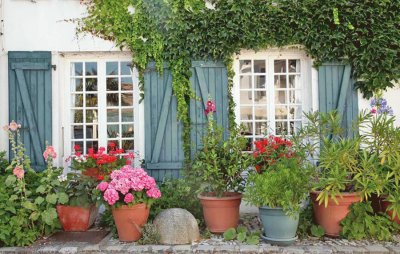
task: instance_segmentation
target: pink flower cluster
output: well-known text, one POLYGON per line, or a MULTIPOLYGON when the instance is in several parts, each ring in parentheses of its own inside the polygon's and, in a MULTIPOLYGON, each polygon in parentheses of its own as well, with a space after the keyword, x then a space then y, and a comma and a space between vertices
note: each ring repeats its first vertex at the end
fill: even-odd
POLYGON ((47 146, 47 147, 43 154, 44 159, 47 161, 49 158, 54 159, 57 157, 57 153, 55 151, 53 146, 47 146))
POLYGON ((24 173, 25 173, 23 169, 21 167, 17 166, 13 169, 13 173, 18 179, 22 179, 24 177, 24 173))
POLYGON ((17 124, 14 120, 12 121, 11 121, 9 125, 5 125, 3 128, 3 130, 7 131, 9 130, 13 131, 17 131, 20 127, 21 129, 21 124, 17 124))
POLYGON ((119 170, 115 170, 111 173, 110 178, 110 182, 102 181, 96 188, 103 192, 103 198, 109 205, 113 205, 120 200, 120 196, 123 197, 124 202, 128 204, 129 203, 133 202, 135 198, 132 192, 145 192, 148 197, 151 198, 157 199, 161 197, 161 191, 157 188, 155 179, 147 174, 142 168, 134 168, 130 165, 126 165, 119 170))
POLYGON ((208 115, 210 113, 216 112, 216 106, 214 102, 210 100, 208 100, 206 104, 205 114, 208 115))

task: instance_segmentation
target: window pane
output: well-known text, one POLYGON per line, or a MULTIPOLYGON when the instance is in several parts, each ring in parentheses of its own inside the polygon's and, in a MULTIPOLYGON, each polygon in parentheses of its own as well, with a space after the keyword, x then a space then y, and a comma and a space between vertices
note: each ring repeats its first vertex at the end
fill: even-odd
POLYGON ((122 93, 121 96, 121 106, 133 106, 133 94, 131 93, 122 93))
POLYGON ((302 91, 300 90, 293 90, 289 91, 289 103, 294 104, 301 104, 302 100, 302 91))
POLYGON ((243 120, 252 120, 253 112, 252 113, 252 108, 251 106, 247 106, 247 107, 242 106, 241 108, 240 106, 240 119, 243 120))
POLYGON ((119 106, 119 94, 117 93, 107 93, 107 106, 119 106))
POLYGON ((252 91, 241 91, 240 94, 240 104, 252 104, 252 91))
POLYGON ((123 109, 121 110, 122 116, 122 122, 133 122, 133 109, 123 109))
POLYGON ((290 106, 289 109, 289 118, 292 119, 301 119, 302 117, 302 110, 301 106, 290 106))
POLYGON ((109 75, 118 75, 118 62, 107 62, 106 65, 106 74, 109 75))
POLYGON ((85 72, 87 76, 93 76, 97 75, 97 63, 95 62, 86 62, 85 65, 85 72))
POLYGON ((81 78, 75 78, 71 79, 71 91, 74 92, 82 92, 83 90, 83 79, 81 78))
POLYGON ((286 75, 276 75, 274 76, 274 80, 275 88, 278 89, 282 89, 287 87, 286 80, 286 75))
POLYGON ((275 109, 275 118, 278 119, 287 119, 288 117, 288 113, 287 106, 276 106, 275 109))
POLYGON ((87 125, 86 128, 86 139, 97 139, 98 137, 98 126, 96 125, 87 125))
POLYGON ((278 104, 285 104, 287 103, 286 98, 286 91, 275 91, 275 103, 278 104))
POLYGON ((83 136, 83 126, 72 126, 72 139, 81 139, 85 138, 83 136))
POLYGON ((97 94, 86 94, 86 107, 97 107, 98 105, 98 101, 97 96, 98 98, 97 94))
POLYGON ((266 87, 266 77, 264 76, 255 76, 255 88, 258 89, 265 89, 266 87))
POLYGON ((107 91, 117 91, 119 90, 118 85, 118 78, 107 78, 106 81, 107 91))
POLYGON ((98 141, 87 141, 86 144, 86 153, 88 153, 89 148, 91 148, 95 150, 96 152, 98 149, 98 141))
POLYGON ((123 140, 122 143, 122 148, 126 151, 130 150, 134 150, 134 140, 123 140))
POLYGON ((97 89, 97 78, 88 78, 84 81, 86 81, 86 91, 97 91, 98 87, 97 89))
POLYGON ((133 124, 123 124, 122 127, 122 137, 125 138, 130 137, 134 137, 134 133, 133 124))
POLYGON ((72 95, 72 101, 71 103, 72 107, 83 107, 83 94, 74 94, 76 95, 72 95))
POLYGON ((71 147, 71 151, 74 151, 74 146, 77 145, 79 146, 82 151, 84 149, 83 144, 84 144, 83 141, 73 141, 71 145, 73 145, 71 147))
POLYGON ((108 138, 116 138, 120 136, 119 133, 119 125, 107 125, 107 134, 108 138))
POLYGON ((256 107, 254 108, 255 112, 255 120, 267 120, 267 107, 265 106, 261 107, 256 107))
POLYGON ((301 127, 302 123, 301 125, 301 121, 291 121, 289 122, 290 126, 290 135, 293 135, 298 132, 301 127))
POLYGON ((285 73, 286 71, 286 60, 274 60, 274 72, 277 73, 285 73))
POLYGON ((240 89, 251 89, 252 87, 252 76, 248 76, 249 75, 245 76, 241 76, 240 79, 240 89))
POLYGON ((266 60, 254 60, 254 73, 264 73, 266 72, 265 61, 266 60))
POLYGON ((241 60, 239 61, 240 69, 240 73, 251 73, 251 60, 241 60))
POLYGON ((72 110, 72 122, 75 123, 83 123, 83 110, 72 110))
POLYGON ((255 125, 255 135, 261 136, 259 135, 265 136, 267 134, 268 130, 267 122, 256 122, 255 125))
POLYGON ((130 64, 132 63, 128 62, 121 62, 121 75, 131 75, 131 71, 130 64))
POLYGON ((255 104, 266 104, 267 102, 267 100, 266 91, 255 91, 254 93, 255 99, 254 97, 255 104))
POLYGON ((71 75, 74 76, 82 76, 83 70, 83 64, 81 63, 71 63, 71 75))
POLYGON ((296 59, 294 60, 289 60, 289 72, 294 72, 299 73, 300 71, 300 60, 296 59))
POLYGON ((300 79, 300 75, 289 75, 289 88, 297 88, 297 89, 301 88, 300 79))
POLYGON ((119 109, 108 109, 107 112, 107 122, 119 122, 119 109))
POLYGON ((133 82, 131 77, 127 78, 121 78, 121 90, 128 91, 132 91, 133 89, 133 82))
POLYGON ((285 122, 281 122, 277 121, 275 127, 276 125, 276 135, 288 135, 288 128, 286 120, 285 122))
POLYGON ((241 125, 242 125, 244 129, 243 130, 243 135, 252 135, 253 133, 253 123, 251 122, 242 122, 241 125))
POLYGON ((97 110, 86 110, 86 123, 97 123, 98 121, 98 115, 97 110))

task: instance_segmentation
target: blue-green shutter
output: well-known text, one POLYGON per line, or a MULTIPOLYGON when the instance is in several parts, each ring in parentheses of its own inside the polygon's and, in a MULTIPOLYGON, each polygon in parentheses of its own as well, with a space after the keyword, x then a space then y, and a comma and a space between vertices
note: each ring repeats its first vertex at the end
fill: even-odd
MULTIPOLYGON (((51 52, 8 52, 8 58, 9 92, 9 121, 14 120, 22 126, 21 131, 21 136, 28 156, 30 157, 32 167, 39 172, 45 168, 45 162, 42 155, 47 141, 50 145, 52 141, 52 94, 51 61, 51 52)), ((13 154, 9 153, 12 159, 13 154)))
MULTIPOLYGON (((170 71, 166 67, 161 75, 156 70, 153 62, 148 67, 145 73, 144 82, 145 130, 145 166, 147 170, 157 181, 161 181, 165 178, 178 178, 184 162, 183 142, 182 138, 183 126, 177 119, 177 102, 172 90, 172 76, 170 71)), ((227 72, 225 66, 221 63, 198 61, 194 61, 191 68, 192 76, 190 80, 197 99, 191 99, 189 105, 189 115, 191 119, 191 127, 192 157, 201 146, 201 141, 204 134, 207 121, 204 111, 209 95, 216 103, 217 108, 216 119, 217 123, 227 129, 228 123, 228 85, 227 72)))
POLYGON ((353 121, 358 117, 358 98, 357 91, 354 85, 354 81, 351 74, 351 66, 349 65, 338 63, 325 63, 320 66, 318 72, 319 94, 319 111, 325 113, 336 109, 342 118, 342 125, 345 131, 345 136, 351 137, 355 134, 352 126, 353 121))

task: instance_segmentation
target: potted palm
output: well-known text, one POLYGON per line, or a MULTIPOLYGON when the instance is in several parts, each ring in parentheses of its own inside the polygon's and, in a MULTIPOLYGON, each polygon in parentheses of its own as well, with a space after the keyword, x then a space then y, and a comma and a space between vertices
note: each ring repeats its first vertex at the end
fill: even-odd
POLYGON ((134 168, 130 165, 126 165, 119 169, 112 171, 110 175, 106 176, 105 180, 99 183, 97 187, 98 193, 105 205, 111 208, 120 241, 130 242, 139 240, 142 234, 141 232, 143 227, 147 221, 152 203, 157 199, 161 197, 161 193, 157 186, 154 178, 148 175, 144 169, 140 168, 134 168))
POLYGON ((66 194, 63 199, 59 198, 59 203, 56 208, 59 219, 64 231, 87 231, 93 224, 98 213, 98 209, 95 204, 97 200, 93 194, 93 191, 96 187, 97 181, 93 178, 74 172, 66 175, 61 175, 57 178, 61 182, 60 193, 66 194))
POLYGON ((230 137, 225 141, 223 137, 223 129, 217 126, 213 119, 213 114, 215 111, 215 106, 212 101, 208 101, 207 104, 206 114, 208 118, 208 125, 207 132, 203 140, 203 147, 196 155, 191 165, 190 176, 195 178, 202 182, 198 197, 202 205, 204 218, 208 229, 214 233, 224 233, 227 229, 237 227, 239 220, 239 209, 242 196, 240 192, 243 190, 244 180, 242 173, 248 166, 250 162, 250 157, 246 154, 242 152, 246 147, 246 138, 240 137, 238 129, 231 130, 230 137))
POLYGON ((254 153, 255 163, 255 170, 249 174, 244 195, 244 200, 251 204, 259 207, 259 215, 264 228, 264 239, 274 244, 285 245, 291 244, 297 238, 296 233, 299 220, 299 214, 301 207, 301 203, 306 199, 311 188, 310 180, 313 170, 311 166, 304 161, 304 154, 298 151, 296 153, 292 148, 292 142, 279 137, 271 137, 255 142, 256 150, 254 153))

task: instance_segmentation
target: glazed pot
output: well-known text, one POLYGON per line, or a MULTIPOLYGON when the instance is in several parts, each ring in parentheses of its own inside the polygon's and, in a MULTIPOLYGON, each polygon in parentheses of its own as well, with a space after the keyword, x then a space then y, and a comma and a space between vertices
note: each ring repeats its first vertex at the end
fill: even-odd
POLYGON ((285 214, 282 208, 273 208, 265 206, 259 208, 259 216, 262 222, 264 230, 264 235, 262 238, 269 242, 273 244, 282 245, 289 245, 293 243, 297 239, 296 234, 297 229, 299 221, 299 213, 290 216, 285 214))
POLYGON ((146 205, 145 203, 141 203, 129 207, 125 205, 119 208, 113 208, 112 211, 113 217, 117 228, 118 236, 120 241, 129 242, 136 241, 140 239, 142 235, 142 228, 146 223, 149 216, 150 209, 146 205))
POLYGON ((321 191, 314 191, 310 193, 311 199, 313 203, 313 207, 314 215, 316 223, 322 226, 325 231, 325 235, 332 237, 338 237, 340 233, 341 229, 340 222, 346 217, 350 210, 350 206, 354 203, 361 201, 360 193, 341 193, 343 197, 337 196, 336 198, 338 202, 337 205, 333 199, 329 199, 327 207, 323 204, 319 205, 319 202, 316 200, 321 191))
POLYGON ((66 231, 87 231, 93 224, 97 216, 98 212, 98 208, 94 205, 87 208, 74 206, 59 205, 58 204, 56 208, 59 220, 65 232, 66 231))
POLYGON ((235 228, 238 226, 239 218, 239 210, 242 196, 240 193, 232 192, 225 192, 222 197, 216 197, 215 193, 207 193, 199 194, 198 197, 199 198, 203 208, 203 213, 206 225, 210 232, 220 234, 224 232, 230 228, 235 228))

